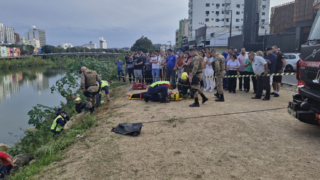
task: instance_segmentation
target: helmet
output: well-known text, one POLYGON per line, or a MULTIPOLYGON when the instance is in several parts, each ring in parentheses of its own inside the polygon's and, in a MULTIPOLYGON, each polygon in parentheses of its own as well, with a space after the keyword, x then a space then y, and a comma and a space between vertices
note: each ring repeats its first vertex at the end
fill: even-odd
POLYGON ((74 100, 77 101, 81 101, 81 99, 82 98, 78 97, 74 100))
POLYGON ((187 80, 188 76, 188 75, 185 71, 183 74, 182 72, 181 79, 183 80, 187 80))

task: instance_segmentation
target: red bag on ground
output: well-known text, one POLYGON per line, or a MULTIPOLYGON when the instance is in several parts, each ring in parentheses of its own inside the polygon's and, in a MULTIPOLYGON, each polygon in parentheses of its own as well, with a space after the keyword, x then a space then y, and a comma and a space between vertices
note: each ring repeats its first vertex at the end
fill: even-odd
POLYGON ((133 90, 139 90, 146 89, 146 85, 142 83, 134 83, 132 87, 133 90))

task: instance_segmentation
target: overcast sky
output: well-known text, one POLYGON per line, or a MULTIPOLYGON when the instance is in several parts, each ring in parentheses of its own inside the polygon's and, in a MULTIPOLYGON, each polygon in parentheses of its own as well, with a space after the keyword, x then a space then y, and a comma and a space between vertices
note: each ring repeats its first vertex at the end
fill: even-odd
MULTIPOLYGON (((0 0, 0 22, 9 27, 14 27, 16 32, 23 37, 25 32, 34 25, 38 28, 46 30, 47 44, 55 46, 62 42, 69 42, 75 46, 85 44, 91 41, 98 43, 99 37, 104 37, 107 41, 109 48, 116 47, 131 47, 135 41, 142 36, 148 37, 154 43, 167 43, 171 40, 174 45, 175 35, 175 31, 178 27, 178 21, 184 18, 188 18, 188 0, 0 0)), ((271 0, 271 7, 292 1, 293 0, 271 0)), ((202 0, 193 0, 196 1, 204 1, 202 0)))

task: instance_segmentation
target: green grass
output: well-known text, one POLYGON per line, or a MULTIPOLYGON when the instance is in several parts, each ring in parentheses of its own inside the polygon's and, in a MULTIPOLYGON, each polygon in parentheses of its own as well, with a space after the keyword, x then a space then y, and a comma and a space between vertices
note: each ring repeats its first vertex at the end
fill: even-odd
MULTIPOLYGON (((51 138, 47 139, 47 143, 42 146, 36 151, 34 155, 36 159, 35 162, 31 165, 19 168, 18 172, 14 174, 11 178, 13 180, 18 180, 31 178, 35 175, 39 173, 43 168, 49 165, 54 162, 60 161, 62 158, 62 154, 71 146, 76 142, 81 140, 81 138, 76 138, 76 135, 79 134, 83 135, 88 129, 96 125, 97 123, 92 116, 88 116, 87 118, 83 120, 78 122, 77 125, 68 131, 63 132, 60 136, 53 137, 51 132, 46 132, 51 134, 51 138)), ((87 142, 83 142, 87 148, 91 148, 90 147, 87 142)))

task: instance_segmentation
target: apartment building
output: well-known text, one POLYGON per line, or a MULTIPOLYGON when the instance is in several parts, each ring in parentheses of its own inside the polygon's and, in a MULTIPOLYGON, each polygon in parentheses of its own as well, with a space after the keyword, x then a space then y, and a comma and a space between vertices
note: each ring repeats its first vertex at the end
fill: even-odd
POLYGON ((195 30, 205 25, 208 27, 216 27, 223 28, 227 31, 230 26, 231 22, 231 14, 232 16, 232 27, 240 29, 242 28, 243 22, 244 0, 189 0, 189 29, 188 37, 189 41, 195 40, 195 30))
POLYGON ((29 31, 25 33, 25 38, 26 40, 33 39, 39 40, 40 44, 40 48, 41 47, 46 45, 46 34, 45 30, 35 28, 37 27, 35 26, 33 26, 33 28, 29 30, 29 31))

